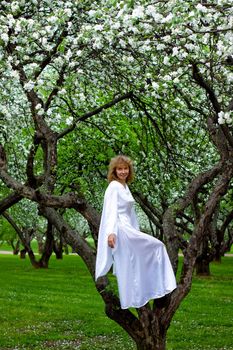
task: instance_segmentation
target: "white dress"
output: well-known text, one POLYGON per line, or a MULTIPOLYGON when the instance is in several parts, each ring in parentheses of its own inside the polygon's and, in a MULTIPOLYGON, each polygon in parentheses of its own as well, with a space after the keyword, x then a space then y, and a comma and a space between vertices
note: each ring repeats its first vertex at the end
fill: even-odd
POLYGON ((99 232, 96 263, 96 272, 95 276, 96 280, 100 277, 106 275, 114 262, 114 272, 117 278, 120 301, 122 310, 131 307, 138 308, 146 304, 149 300, 159 298, 173 291, 176 287, 176 281, 172 267, 164 244, 159 240, 147 234, 140 232, 136 216, 133 206, 135 202, 127 184, 125 188, 119 181, 111 181, 105 193, 103 208, 99 232), (115 246, 113 249, 108 246, 108 234, 115 233, 117 237, 115 246))

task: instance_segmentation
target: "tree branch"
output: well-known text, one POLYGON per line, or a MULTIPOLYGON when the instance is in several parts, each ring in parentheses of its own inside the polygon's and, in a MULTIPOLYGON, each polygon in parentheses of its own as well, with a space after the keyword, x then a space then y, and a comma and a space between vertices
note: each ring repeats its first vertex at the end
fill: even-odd
POLYGON ((59 87, 62 86, 63 82, 64 82, 65 66, 63 66, 60 71, 60 73, 55 86, 52 90, 50 94, 47 99, 46 103, 44 105, 44 110, 47 111, 49 107, 54 96, 56 96, 59 90, 59 87))
MULTIPOLYGON (((39 76, 47 65, 49 65, 52 59, 52 58, 57 51, 57 50, 59 46, 67 35, 68 33, 66 27, 61 33, 57 40, 56 44, 55 45, 53 48, 41 63, 40 65, 40 69, 35 73, 35 80, 39 76)), ((55 37, 55 34, 54 35, 55 37)))
POLYGON ((127 99, 131 98, 133 94, 131 90, 130 92, 129 92, 118 97, 117 97, 111 101, 99 107, 98 107, 91 111, 86 113, 79 117, 77 119, 74 124, 73 124, 68 128, 64 130, 59 134, 57 138, 60 139, 75 129, 78 123, 84 121, 93 116, 98 114, 104 110, 109 108, 122 101, 126 99, 127 99))
MULTIPOLYGON (((197 84, 204 89, 207 93, 209 97, 214 109, 217 115, 221 110, 221 108, 216 96, 213 89, 210 86, 204 79, 200 73, 200 72, 196 63, 192 62, 193 73, 193 77, 197 84)), ((218 121, 216 120, 215 120, 216 122, 218 121)))
POLYGON ((15 204, 17 204, 22 198, 23 200, 23 196, 17 193, 18 192, 13 192, 13 193, 7 196, 7 197, 0 201, 0 215, 5 211, 11 207, 15 204))
POLYGON ((210 182, 221 172, 223 163, 221 161, 211 169, 205 172, 200 174, 195 178, 193 180, 190 184, 184 196, 180 199, 179 199, 171 206, 165 211, 163 218, 163 227, 165 239, 167 245, 168 253, 170 257, 174 270, 177 271, 178 263, 179 239, 179 234, 177 230, 176 223, 176 219, 177 215, 181 215, 184 211, 192 202, 194 197, 199 190, 206 184, 210 182))
POLYGON ((139 204, 148 217, 154 224, 156 226, 161 230, 162 228, 162 213, 158 210, 149 202, 147 198, 140 193, 136 191, 133 191, 133 194, 136 200, 139 204))
POLYGON ((61 196, 51 195, 43 192, 38 189, 34 189, 20 183, 11 177, 4 169, 0 167, 0 176, 3 181, 6 185, 8 187, 14 190, 19 199, 23 197, 38 203, 41 205, 56 208, 74 208, 77 210, 84 210, 85 204, 84 200, 74 193, 70 192, 61 196))

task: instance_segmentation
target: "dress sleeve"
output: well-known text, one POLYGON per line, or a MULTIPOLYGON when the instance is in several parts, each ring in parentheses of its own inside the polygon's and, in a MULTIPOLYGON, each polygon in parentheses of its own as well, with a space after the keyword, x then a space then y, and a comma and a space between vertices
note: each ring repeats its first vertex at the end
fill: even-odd
POLYGON ((102 229, 104 228, 104 230, 107 234, 107 236, 112 233, 116 234, 117 236, 117 227, 118 207, 118 189, 117 187, 109 186, 106 191, 105 194, 103 207, 101 219, 102 229))
POLYGON ((118 188, 114 184, 110 183, 105 193, 102 213, 99 231, 98 240, 97 250, 96 265, 96 270, 95 277, 96 279, 107 274, 111 267, 113 263, 113 250, 108 245, 108 235, 112 233, 117 235, 118 231, 117 228, 118 206, 118 188))

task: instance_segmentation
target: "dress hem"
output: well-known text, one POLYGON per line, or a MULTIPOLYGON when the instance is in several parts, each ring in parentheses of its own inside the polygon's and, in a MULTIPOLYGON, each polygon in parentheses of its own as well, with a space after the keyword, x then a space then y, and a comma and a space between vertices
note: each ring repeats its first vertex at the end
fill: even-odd
POLYGON ((173 287, 175 288, 166 291, 165 293, 161 294, 155 294, 147 298, 146 299, 143 303, 137 304, 126 306, 121 306, 121 309, 138 308, 145 306, 150 300, 161 298, 168 294, 169 294, 177 288, 178 287, 173 287))

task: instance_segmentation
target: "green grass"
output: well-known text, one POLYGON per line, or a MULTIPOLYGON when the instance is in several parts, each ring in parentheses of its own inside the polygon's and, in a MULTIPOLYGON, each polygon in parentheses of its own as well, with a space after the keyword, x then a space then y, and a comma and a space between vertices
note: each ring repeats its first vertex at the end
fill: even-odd
MULTIPOLYGON (((96 291, 94 284, 79 256, 65 256, 63 260, 59 261, 52 256, 49 269, 45 270, 36 270, 32 268, 28 259, 20 260, 18 256, 0 254, 0 350, 26 350, 30 349, 39 350, 55 349, 80 350, 108 349, 115 350, 135 350, 134 344, 125 332, 114 322, 108 319, 104 313, 104 305, 101 298, 96 291)), ((233 337, 232 333, 233 321, 233 274, 232 270, 233 258, 226 256, 221 264, 211 264, 212 276, 208 278, 194 278, 192 291, 179 308, 168 331, 167 350, 233 350, 233 337)))
POLYGON ((169 344, 168 349, 171 350, 185 349, 196 350, 229 350, 233 349, 233 261, 233 257, 224 257, 221 264, 215 263, 211 264, 211 277, 194 277, 192 289, 187 298, 183 301, 174 318, 171 326, 169 330, 168 340, 169 344))

